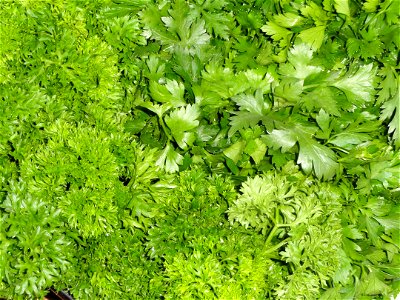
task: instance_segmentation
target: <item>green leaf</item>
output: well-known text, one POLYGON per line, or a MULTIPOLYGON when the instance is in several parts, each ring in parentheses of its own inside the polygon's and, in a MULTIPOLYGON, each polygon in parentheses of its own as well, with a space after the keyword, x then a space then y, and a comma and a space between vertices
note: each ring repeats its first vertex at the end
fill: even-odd
POLYGON ((301 100, 304 104, 307 109, 310 110, 316 109, 317 110, 322 109, 328 113, 336 116, 340 116, 339 108, 339 104, 337 100, 337 93, 334 92, 334 89, 328 87, 320 86, 309 92, 304 95, 301 100))
POLYGON ((321 46, 323 42, 325 36, 325 32, 326 26, 316 26, 318 27, 314 27, 301 31, 301 32, 298 36, 303 42, 307 44, 314 50, 318 50, 321 46))
POLYGON ((330 288, 325 291, 321 296, 320 300, 327 300, 336 299, 340 299, 342 295, 340 293, 340 288, 338 287, 333 287, 335 288, 330 288))
POLYGON ((363 7, 366 12, 375 12, 377 9, 381 1, 379 0, 367 0, 363 3, 363 7))
POLYGON ((382 108, 380 119, 383 120, 390 120, 390 122, 388 126, 389 128, 388 132, 391 134, 393 139, 398 147, 400 144, 400 87, 399 87, 397 92, 391 99, 386 101, 387 102, 383 103, 382 108))
POLYGON ((321 109, 316 117, 316 120, 318 125, 321 129, 323 131, 326 133, 329 133, 330 121, 331 121, 329 115, 322 109, 321 109))
POLYGON ((168 143, 164 149, 160 152, 159 157, 156 162, 156 165, 166 170, 167 172, 172 173, 179 171, 179 167, 178 165, 182 164, 183 158, 183 156, 174 150, 173 146, 169 143, 168 143))
POLYGON ((231 172, 235 175, 237 175, 238 174, 240 170, 239 169, 233 160, 228 157, 226 159, 226 163, 231 172))
POLYGON ((299 147, 299 153, 297 163, 301 165, 302 169, 307 173, 314 171, 316 176, 319 178, 329 179, 333 177, 338 170, 339 165, 338 165, 335 153, 327 147, 322 145, 312 138, 316 128, 309 127, 305 127, 301 125, 296 125, 291 128, 280 129, 276 129, 272 131, 268 138, 274 148, 282 148, 283 153, 288 150, 298 143, 299 147))
POLYGON ((244 150, 246 145, 245 141, 241 140, 239 140, 228 148, 223 151, 224 154, 229 158, 236 164, 239 160, 244 150))
POLYGON ((375 272, 370 272, 364 280, 362 284, 363 290, 363 294, 370 295, 375 295, 384 294, 391 289, 380 279, 378 274, 375 272))
POLYGON ((311 62, 314 52, 311 47, 303 43, 293 46, 288 55, 288 60, 290 64, 280 65, 280 74, 290 77, 294 77, 298 79, 303 80, 309 76, 309 75, 321 72, 322 68, 318 66, 312 66, 311 62))
POLYGON ((195 133, 193 130, 198 127, 199 123, 197 119, 201 116, 198 107, 195 105, 189 105, 180 108, 175 110, 165 117, 165 122, 171 131, 173 137, 178 144, 180 148, 185 149, 193 144, 195 137, 195 133))
POLYGON ((348 225, 343 228, 343 235, 349 238, 354 239, 363 239, 364 237, 364 235, 360 232, 358 228, 357 228, 353 225, 348 225))
POLYGON ((155 104, 149 101, 141 101, 139 100, 137 104, 137 105, 147 109, 151 111, 161 118, 164 114, 172 108, 172 107, 169 103, 160 105, 159 104, 155 104))
POLYGON ((203 17, 205 21, 205 29, 206 27, 208 33, 213 34, 217 37, 219 37, 226 40, 229 38, 230 34, 232 21, 228 14, 227 15, 220 13, 210 13, 208 12, 204 13, 203 11, 203 17))
POLYGON ((267 148, 265 144, 259 139, 257 139, 249 141, 244 149, 244 152, 250 155, 253 159, 256 164, 259 164, 261 161, 265 156, 267 148))
POLYGON ((267 24, 261 27, 261 30, 271 36, 273 40, 277 41, 282 40, 284 41, 284 46, 285 44, 286 46, 288 37, 291 33, 292 32, 286 29, 287 28, 282 27, 277 24, 273 22, 267 22, 267 24))
POLYGON ((268 102, 264 100, 263 95, 257 92, 255 96, 246 94, 241 94, 234 97, 232 99, 236 104, 239 108, 239 112, 233 112, 234 116, 230 117, 230 122, 231 128, 229 129, 228 136, 231 136, 237 131, 244 128, 253 127, 263 118, 265 114, 268 110, 270 106, 268 102))
POLYGON ((395 213, 391 215, 386 217, 374 217, 374 219, 375 219, 388 231, 395 229, 399 229, 400 227, 400 213, 395 213))
POLYGON ((358 145, 364 142, 368 141, 372 139, 372 135, 379 131, 381 127, 381 123, 377 121, 375 115, 370 115, 366 113, 357 114, 353 112, 354 113, 347 113, 342 115, 342 119, 338 119, 333 122, 335 129, 338 133, 331 136, 328 140, 328 142, 344 149, 348 149, 349 150, 353 149, 358 145))
POLYGON ((288 28, 292 28, 293 27, 302 25, 304 22, 304 18, 301 16, 291 12, 285 12, 287 13, 275 15, 274 18, 275 23, 280 26, 288 28))
POLYGON ((282 152, 286 152, 290 149, 296 144, 297 140, 293 133, 289 130, 284 130, 274 129, 268 136, 268 141, 270 141, 272 146, 275 148, 282 148, 282 152))
POLYGON ((216 64, 208 64, 202 74, 202 88, 204 91, 213 92, 217 93, 220 97, 225 98, 230 98, 234 96, 244 92, 249 89, 248 81, 244 72, 237 73, 235 74, 232 69, 223 67, 216 64))
POLYGON ((304 138, 299 141, 300 148, 299 155, 297 162, 301 165, 303 170, 308 173, 314 170, 316 176, 321 179, 321 178, 330 179, 335 175, 338 170, 338 164, 336 161, 336 156, 334 152, 330 149, 326 147, 311 139, 304 138))
POLYGON ((340 266, 336 271, 333 277, 334 282, 342 283, 344 285, 348 282, 351 275, 352 269, 353 269, 351 264, 352 260, 345 254, 342 248, 340 251, 340 266))
POLYGON ((347 149, 352 147, 352 145, 358 145, 370 139, 369 135, 365 133, 350 133, 352 132, 346 133, 347 132, 344 133, 335 135, 335 137, 334 138, 329 140, 332 144, 342 148, 347 149))
POLYGON ((174 80, 167 79, 165 85, 160 84, 154 81, 151 81, 149 87, 152 98, 157 101, 163 103, 167 103, 174 107, 178 107, 186 105, 184 98, 184 93, 185 89, 183 84, 174 80))
POLYGON ((204 20, 198 20, 190 15, 190 7, 185 1, 179 0, 175 0, 168 12, 168 14, 163 16, 164 12, 154 5, 150 5, 148 9, 143 12, 142 16, 144 23, 148 29, 147 35, 151 36, 160 41, 167 51, 172 52, 181 50, 187 53, 193 54, 199 47, 208 43, 211 37, 206 32, 204 20))
POLYGON ((306 6, 304 6, 300 9, 302 14, 306 17, 307 17, 311 18, 314 22, 316 26, 325 26, 329 18, 327 15, 327 11, 321 6, 314 2, 310 2, 310 4, 306 6))
POLYGON ((399 109, 399 0, 322 0, 318 1, 280 0, 192 0, 147 0, 65 1, 3 0, 0 8, 0 299, 43 299, 49 289, 67 290, 77 299, 283 299, 384 299, 397 296, 400 284, 399 277, 400 122, 399 109))
POLYGON ((283 78, 285 79, 281 80, 278 86, 276 86, 274 92, 277 96, 290 101, 292 103, 296 103, 301 100, 300 95, 302 94, 303 90, 303 85, 302 81, 297 79, 298 78, 283 78))
POLYGON ((379 85, 378 99, 378 103, 376 104, 381 104, 391 99, 398 93, 399 85, 399 80, 397 75, 395 71, 392 67, 389 66, 385 66, 379 70, 378 75, 379 75, 383 78, 381 81, 379 85))
POLYGON ((347 17, 351 17, 350 13, 349 2, 348 0, 334 0, 334 6, 336 10, 338 13, 346 15, 347 17))
POLYGON ((375 73, 375 69, 372 64, 360 66, 357 70, 353 69, 341 78, 337 80, 331 82, 330 85, 335 87, 343 91, 350 102, 361 107, 365 106, 365 103, 372 101, 374 92, 373 80, 375 73))

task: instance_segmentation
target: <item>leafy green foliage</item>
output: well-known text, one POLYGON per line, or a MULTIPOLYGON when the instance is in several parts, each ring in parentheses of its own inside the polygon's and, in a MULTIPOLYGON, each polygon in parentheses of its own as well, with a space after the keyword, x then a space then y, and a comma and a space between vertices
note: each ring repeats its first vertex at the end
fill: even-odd
POLYGON ((0 4, 0 266, 0 296, 9 299, 40 299, 50 287, 68 291, 77 299, 385 299, 400 294, 399 249, 400 124, 399 87, 399 1, 375 1, 323 0, 291 1, 175 0, 171 1, 121 0, 90 1, 2 0, 0 4))
POLYGON ((340 249, 341 228, 338 214, 341 208, 338 191, 327 185, 316 186, 310 180, 297 172, 295 167, 288 164, 280 174, 269 173, 249 179, 241 185, 241 194, 229 209, 228 214, 231 222, 237 222, 246 227, 251 227, 267 236, 265 246, 270 254, 274 253, 274 259, 291 264, 291 271, 287 270, 273 289, 275 295, 282 299, 291 299, 306 295, 310 298, 318 298, 320 291, 320 287, 325 287, 327 282, 337 269, 341 260, 340 249), (301 283, 305 277, 310 281, 305 285, 301 283), (307 195, 302 191, 307 188, 307 195), (328 256, 321 255, 323 253, 328 256))
POLYGON ((8 195, 1 205, 1 261, 1 275, 3 279, 1 285, 1 295, 6 297, 13 296, 17 299, 32 298, 39 295, 44 296, 46 288, 51 286, 53 282, 60 280, 61 274, 65 273, 70 265, 70 243, 65 235, 65 229, 59 217, 61 211, 49 206, 43 201, 33 197, 27 192, 26 187, 22 183, 10 182, 8 195))

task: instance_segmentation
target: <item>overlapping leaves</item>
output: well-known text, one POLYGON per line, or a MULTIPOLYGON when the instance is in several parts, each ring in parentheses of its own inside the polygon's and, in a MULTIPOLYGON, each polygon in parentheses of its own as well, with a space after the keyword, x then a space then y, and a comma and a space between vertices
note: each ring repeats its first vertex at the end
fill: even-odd
POLYGON ((47 288, 69 289, 76 299, 296 299, 368 299, 395 296, 399 291, 399 183, 400 174, 399 37, 398 0, 336 1, 181 0, 167 1, 126 0, 95 1, 2 1, 0 7, 0 216, 0 296, 13 299, 42 298, 47 288))

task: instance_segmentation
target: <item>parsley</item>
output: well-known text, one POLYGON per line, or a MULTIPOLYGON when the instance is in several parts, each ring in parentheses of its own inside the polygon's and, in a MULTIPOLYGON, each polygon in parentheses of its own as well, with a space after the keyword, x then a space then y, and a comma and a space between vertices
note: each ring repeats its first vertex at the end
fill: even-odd
POLYGON ((398 0, 326 0, 322 1, 198 0, 13 1, 1 0, 0 5, 0 242, 0 296, 9 299, 41 299, 50 288, 67 291, 77 299, 387 299, 399 295, 400 195, 400 134, 399 67, 400 29, 398 0))

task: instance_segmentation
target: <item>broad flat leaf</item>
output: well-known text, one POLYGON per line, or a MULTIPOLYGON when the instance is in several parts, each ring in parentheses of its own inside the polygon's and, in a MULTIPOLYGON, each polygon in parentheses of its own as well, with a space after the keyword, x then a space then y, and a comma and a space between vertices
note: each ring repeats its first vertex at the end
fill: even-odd
POLYGON ((192 23, 194 18, 189 15, 190 9, 188 5, 185 1, 181 0, 175 0, 172 5, 171 9, 168 10, 169 16, 161 18, 163 22, 171 33, 176 34, 178 38, 182 39, 185 37, 186 31, 192 23))
POLYGON ((282 40, 287 38, 287 36, 291 34, 291 33, 292 32, 285 28, 280 26, 277 24, 273 22, 267 22, 267 24, 261 27, 261 30, 271 36, 273 40, 277 41, 282 40))
POLYGON ((327 147, 320 144, 316 141, 310 138, 311 139, 302 139, 299 141, 300 149, 298 158, 297 162, 301 165, 303 170, 306 172, 311 172, 313 168, 316 175, 320 179, 322 178, 329 179, 334 176, 338 169, 338 164, 336 161, 336 155, 332 150, 327 147))
POLYGON ((249 69, 243 72, 251 89, 256 91, 256 93, 261 93, 260 97, 261 96, 271 91, 271 84, 274 80, 274 78, 270 73, 266 73, 260 70, 254 69, 249 69))
POLYGON ((195 133, 190 131, 196 128, 199 124, 198 118, 200 117, 200 113, 198 109, 197 105, 187 105, 186 107, 182 107, 179 109, 172 111, 169 116, 165 117, 165 122, 170 129, 173 137, 178 144, 181 149, 186 149, 188 144, 190 147, 195 139, 195 133))
POLYGON ((375 272, 370 272, 364 280, 363 283, 363 293, 367 295, 373 295, 384 294, 388 291, 390 290, 389 286, 384 283, 378 276, 379 275, 375 272))
POLYGON ((375 70, 372 64, 361 66, 357 69, 359 70, 349 72, 341 78, 329 84, 343 91, 350 102, 356 105, 363 107, 365 103, 372 101, 374 93, 373 79, 375 75, 375 70))
POLYGON ((389 127, 389 133, 392 134, 393 139, 397 145, 400 145, 400 89, 400 85, 397 92, 391 99, 387 101, 382 105, 382 109, 380 119, 383 120, 390 120, 389 127))
POLYGON ((262 116, 265 111, 265 110, 269 108, 269 103, 265 101, 264 102, 263 96, 259 94, 255 96, 253 95, 243 94, 241 94, 231 98, 236 103, 236 105, 239 106, 239 110, 243 110, 251 112, 257 115, 262 116))
POLYGON ((340 293, 340 287, 333 287, 335 288, 330 288, 324 291, 319 300, 325 300, 340 299, 342 295, 340 293))
POLYGON ((184 0, 176 0, 168 11, 169 16, 154 17, 161 14, 154 8, 148 9, 143 15, 146 25, 150 31, 152 36, 166 46, 166 50, 173 52, 180 50, 193 54, 199 46, 207 44, 211 37, 206 32, 204 20, 197 20, 189 14, 190 10, 189 6, 184 0))
POLYGON ((146 29, 148 29, 143 33, 147 38, 151 37, 159 41, 164 45, 173 45, 176 41, 176 37, 168 31, 164 24, 161 20, 160 11, 156 6, 151 5, 141 13, 141 17, 146 29))
POLYGON ((355 239, 357 240, 362 239, 364 238, 364 234, 361 233, 358 228, 357 228, 353 225, 349 225, 344 227, 343 228, 343 235, 346 237, 350 238, 354 240, 355 239))
POLYGON ((165 64, 161 62, 159 58, 157 56, 151 55, 146 61, 146 65, 149 71, 149 75, 147 75, 151 80, 156 81, 157 81, 164 76, 165 72, 165 64))
POLYGON ((251 127, 255 126, 262 118, 262 116, 260 116, 252 112, 244 111, 236 111, 232 113, 235 115, 231 117, 230 118, 230 125, 231 127, 228 132, 228 136, 230 137, 234 135, 239 129, 251 127))
POLYGON ((276 15, 273 17, 276 24, 283 27, 289 28, 301 25, 304 21, 304 18, 301 16, 290 12, 286 12, 288 13, 280 14, 276 15))
POLYGON ((363 7, 366 12, 375 12, 377 8, 381 1, 379 0, 367 0, 363 3, 363 7))
POLYGON ((381 126, 381 122, 377 120, 375 115, 364 113, 359 114, 351 113, 344 113, 341 119, 334 120, 336 131, 340 133, 335 134, 328 139, 328 143, 334 144, 336 146, 349 150, 353 149, 360 144, 367 141, 371 140, 373 135, 380 130, 381 126))
POLYGON ((330 120, 331 122, 330 118, 329 114, 328 114, 322 109, 321 109, 316 117, 316 120, 318 125, 324 133, 329 131, 330 120))
POLYGON ((276 149, 277 148, 281 148, 282 152, 286 152, 290 149, 296 144, 297 140, 294 134, 289 130, 284 130, 274 129, 268 136, 268 140, 271 141, 272 146, 276 149))
POLYGON ((349 2, 348 0, 334 0, 334 6, 336 10, 338 13, 346 15, 347 17, 351 17, 350 13, 349 2))
POLYGON ((261 161, 265 156, 267 148, 265 144, 259 139, 255 139, 248 142, 244 150, 244 152, 250 155, 253 159, 256 164, 259 164, 261 161))
POLYGON ((342 148, 347 149, 353 148, 352 145, 358 145, 362 143, 363 142, 370 140, 370 135, 366 133, 345 132, 344 133, 340 133, 336 135, 333 139, 329 140, 330 143, 334 145, 342 148))
POLYGON ((374 180, 379 180, 385 187, 394 186, 392 187, 400 186, 400 167, 399 169, 400 162, 399 157, 400 159, 400 152, 397 156, 397 160, 395 157, 392 161, 375 162, 371 162, 370 167, 370 175, 369 173, 370 178, 374 180))
POLYGON ((231 136, 238 130, 244 128, 253 127, 264 117, 265 113, 269 108, 269 102, 265 101, 262 94, 256 92, 256 95, 242 94, 236 96, 231 99, 239 106, 239 111, 233 112, 234 116, 230 117, 230 123, 231 127, 228 133, 229 136, 231 136))
POLYGON ((381 244, 380 238, 379 237, 382 232, 382 226, 374 219, 369 217, 365 217, 364 219, 368 234, 368 238, 372 241, 373 244, 378 246, 379 245, 381 244))
POLYGON ((156 162, 156 165, 166 170, 167 172, 172 173, 179 171, 179 166, 182 162, 183 160, 183 156, 175 151, 173 147, 169 142, 164 149, 160 153, 159 157, 156 162))
POLYGON ((204 13, 203 11, 203 17, 205 21, 205 28, 207 29, 208 33, 212 34, 213 33, 216 37, 220 37, 226 40, 229 38, 230 27, 232 23, 231 24, 232 20, 225 15, 221 14, 211 13, 204 13))
POLYGON ((378 75, 382 77, 384 79, 380 82, 379 86, 378 99, 377 104, 381 104, 388 100, 389 100, 397 94, 397 98, 398 97, 399 81, 396 71, 390 66, 385 66, 379 70, 378 75))
POLYGON ((186 46, 189 47, 196 47, 200 45, 203 45, 208 43, 210 39, 210 37, 206 32, 205 25, 205 21, 203 20, 201 21, 196 22, 190 27, 190 31, 189 36, 186 42, 186 46))
POLYGON ((228 148, 223 151, 224 154, 229 158, 236 164, 239 160, 242 154, 246 144, 245 141, 241 140, 239 140, 228 148))
POLYGON ((214 64, 208 64, 202 74, 202 89, 206 91, 211 91, 216 93, 223 98, 230 98, 234 96, 244 92, 249 88, 248 81, 244 72, 237 73, 235 74, 232 69, 227 68, 214 64))
POLYGON ((308 127, 297 125, 293 130, 297 138, 300 148, 298 159, 296 163, 300 164, 305 172, 310 172, 314 169, 315 174, 319 179, 323 178, 325 179, 329 179, 334 176, 337 171, 339 166, 337 160, 335 153, 327 147, 322 145, 316 141, 313 137, 314 130, 312 127, 308 127))
POLYGON ((297 163, 300 164, 303 170, 308 173, 314 170, 315 174, 318 178, 330 179, 335 175, 338 170, 338 165, 335 153, 327 147, 320 144, 312 137, 316 129, 311 127, 307 127, 300 125, 294 125, 293 127, 289 128, 273 130, 267 139, 269 140, 274 148, 282 148, 283 152, 287 151, 297 143, 299 144, 299 151, 297 163))
POLYGON ((323 7, 314 2, 310 2, 310 4, 306 6, 301 8, 301 13, 305 16, 311 18, 314 22, 316 26, 325 26, 330 17, 327 16, 327 12, 323 9, 323 7))
POLYGON ((301 32, 298 36, 303 42, 307 44, 314 50, 318 50, 321 46, 324 39, 324 35, 326 26, 317 26, 301 31, 301 32))
POLYGON ((346 46, 347 44, 347 52, 350 56, 355 57, 360 57, 361 53, 361 49, 363 46, 363 45, 362 41, 356 38, 349 38, 347 41, 346 46))
POLYGON ((389 216, 383 217, 374 217, 385 229, 389 231, 395 229, 399 229, 400 227, 400 213, 394 213, 389 216))
POLYGON ((339 251, 341 257, 340 262, 340 266, 336 271, 333 277, 333 281, 339 283, 345 284, 348 282, 352 269, 351 260, 341 248, 339 251))
POLYGON ((328 113, 332 115, 338 116, 340 115, 338 103, 336 99, 337 95, 335 93, 333 88, 321 86, 304 95, 301 100, 304 104, 307 109, 311 110, 315 108, 317 110, 321 108, 328 113))
POLYGON ((293 77, 304 80, 307 77, 312 74, 321 72, 323 68, 311 65, 311 61, 313 56, 313 51, 311 47, 306 44, 300 44, 293 46, 288 55, 289 64, 285 64, 281 66, 279 70, 281 74, 289 77, 293 77))
POLYGON ((165 85, 158 83, 154 81, 151 81, 149 87, 152 98, 157 101, 163 103, 169 103, 173 107, 178 107, 186 105, 184 98, 184 93, 185 89, 183 83, 172 80, 167 79, 165 85))
POLYGON ((373 263, 383 262, 386 261, 387 257, 386 252, 382 250, 378 249, 380 250, 375 250, 371 253, 367 254, 366 257, 369 260, 373 263))
POLYGON ((361 35, 363 36, 359 39, 353 38, 349 38, 347 41, 347 52, 351 57, 367 59, 376 57, 381 55, 384 47, 383 43, 375 35, 371 36, 368 32, 362 30, 361 35))
POLYGON ((297 79, 298 78, 283 78, 275 88, 274 92, 277 96, 290 101, 292 103, 296 103, 301 100, 300 94, 301 95, 303 91, 303 83, 302 81, 297 79))
POLYGON ((160 117, 162 117, 166 112, 172 108, 173 107, 169 104, 161 104, 163 105, 156 104, 152 103, 154 102, 146 101, 141 101, 143 102, 138 102, 138 106, 144 107, 158 115, 160 117))
POLYGON ((358 244, 347 238, 343 238, 343 249, 348 257, 354 260, 364 260, 364 256, 359 253, 363 250, 362 249, 358 244))

